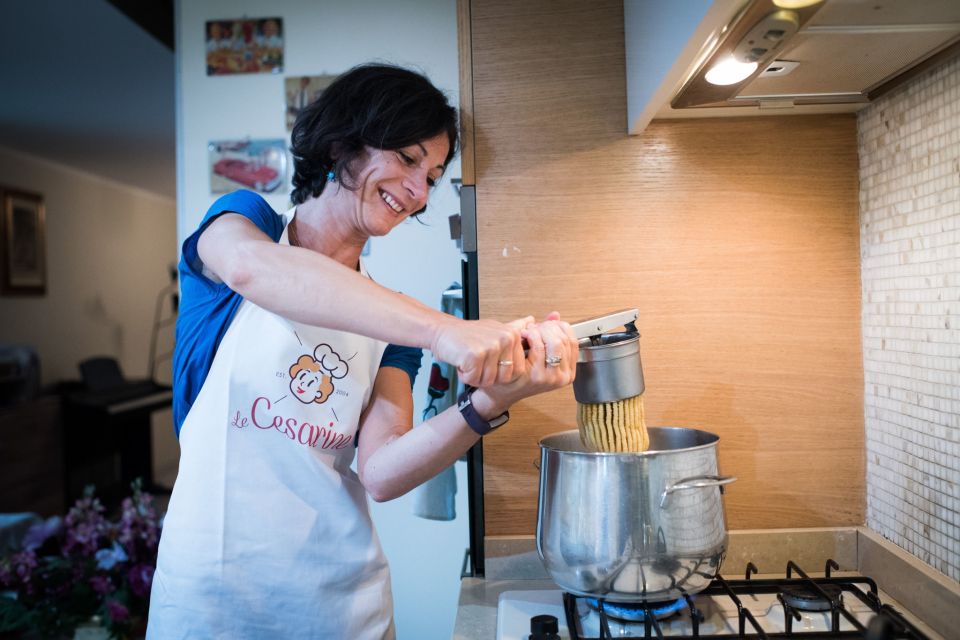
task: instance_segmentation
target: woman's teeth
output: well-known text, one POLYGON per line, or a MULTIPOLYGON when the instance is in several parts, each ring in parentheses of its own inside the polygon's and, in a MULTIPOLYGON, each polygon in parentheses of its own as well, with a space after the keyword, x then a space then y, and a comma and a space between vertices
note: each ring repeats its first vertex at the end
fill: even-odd
POLYGON ((393 199, 390 195, 386 193, 381 191, 380 193, 381 197, 395 212, 399 213, 403 213, 403 207, 393 199))

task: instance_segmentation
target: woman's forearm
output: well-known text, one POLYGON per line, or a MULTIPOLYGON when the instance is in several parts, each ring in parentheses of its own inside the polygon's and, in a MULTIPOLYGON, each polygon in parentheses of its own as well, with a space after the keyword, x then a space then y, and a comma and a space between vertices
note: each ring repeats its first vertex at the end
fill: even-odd
MULTIPOLYGON (((468 425, 455 405, 410 430, 409 423, 397 427, 394 432, 399 434, 387 439, 367 458, 361 456, 359 464, 361 481, 373 499, 379 502, 393 499, 402 495, 438 474, 458 459, 481 438, 468 425)), ((518 398, 513 398, 499 390, 481 389, 473 393, 473 404, 479 415, 488 419, 501 414, 518 398)), ((361 448, 365 445, 361 434, 361 448)))
POLYGON ((455 405, 431 419, 380 446, 366 461, 360 471, 361 480, 367 491, 374 500, 381 502, 399 497, 438 474, 464 454, 480 438, 465 423, 455 405))
POLYGON ((407 296, 391 291, 328 257, 310 250, 258 241, 246 241, 236 246, 238 268, 231 269, 224 279, 229 287, 257 305, 293 321, 357 333, 389 342, 430 349, 435 341, 437 331, 453 319, 407 296))

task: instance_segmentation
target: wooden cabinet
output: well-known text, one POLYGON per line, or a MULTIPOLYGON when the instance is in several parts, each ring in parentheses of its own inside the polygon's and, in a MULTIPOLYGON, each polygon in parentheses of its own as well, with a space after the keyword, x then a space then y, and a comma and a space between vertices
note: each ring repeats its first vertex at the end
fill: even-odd
POLYGON ((61 430, 60 397, 52 395, 40 397, 13 407, 0 409, 0 512, 8 513, 21 512, 36 512, 43 516, 62 515, 64 511, 64 451, 61 430))

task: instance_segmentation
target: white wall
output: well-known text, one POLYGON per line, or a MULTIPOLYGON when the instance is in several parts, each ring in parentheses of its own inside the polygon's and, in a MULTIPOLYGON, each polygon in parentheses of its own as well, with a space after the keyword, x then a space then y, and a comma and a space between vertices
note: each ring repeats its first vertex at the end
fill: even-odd
POLYGON ((867 474, 867 525, 955 580, 960 580, 960 323, 960 60, 954 60, 917 78, 859 113, 860 190, 867 474))
MULTIPOLYGON (((206 143, 211 140, 241 138, 288 138, 284 123, 283 76, 337 74, 361 62, 379 60, 417 67, 450 96, 451 104, 458 104, 458 71, 456 33, 456 8, 454 0, 425 0, 332 2, 202 0, 177 3, 178 125, 178 237, 180 242, 195 229, 207 208, 218 196, 210 193, 206 143), (284 74, 207 77, 204 63, 204 24, 206 20, 244 17, 283 17, 285 56, 284 74)), ((459 586, 459 570, 467 540, 465 485, 462 468, 457 520, 445 524, 413 518, 409 496, 384 505, 373 505, 373 515, 392 569, 399 638, 449 638, 452 632, 459 586)), ((408 221, 385 238, 375 238, 366 264, 374 280, 439 308, 440 294, 452 282, 460 279, 459 252, 449 238, 447 216, 459 211, 459 203, 448 180, 461 174, 456 160, 436 189, 422 222, 408 221)), ((426 358, 414 392, 417 417, 424 403, 430 362, 426 358)), ((277 212, 288 209, 288 191, 266 197, 277 212)))

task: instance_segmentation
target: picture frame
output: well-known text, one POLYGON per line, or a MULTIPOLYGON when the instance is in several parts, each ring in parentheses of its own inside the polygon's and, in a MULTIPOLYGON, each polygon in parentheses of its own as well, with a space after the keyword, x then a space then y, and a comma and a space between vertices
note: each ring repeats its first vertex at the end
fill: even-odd
POLYGON ((314 76, 287 76, 284 83, 286 106, 286 131, 291 132, 297 117, 302 109, 318 98, 327 87, 336 79, 336 75, 318 75, 314 76))
POLYGON ((209 141, 208 146, 208 158, 210 177, 210 189, 212 194, 226 193, 243 188, 266 194, 276 192, 287 181, 287 141, 283 139, 255 139, 245 138, 241 139, 209 141))
POLYGON ((258 73, 283 73, 284 48, 283 20, 280 16, 255 19, 226 19, 207 21, 205 25, 205 41, 207 76, 258 73))
POLYGON ((46 291, 47 270, 46 265, 46 230, 44 201, 42 195, 14 189, 2 189, 2 229, 0 229, 0 267, 2 274, 0 281, 0 293, 7 295, 44 295, 46 291))

